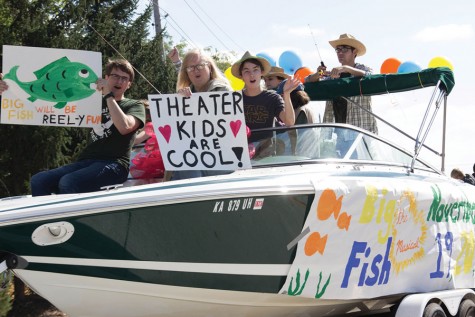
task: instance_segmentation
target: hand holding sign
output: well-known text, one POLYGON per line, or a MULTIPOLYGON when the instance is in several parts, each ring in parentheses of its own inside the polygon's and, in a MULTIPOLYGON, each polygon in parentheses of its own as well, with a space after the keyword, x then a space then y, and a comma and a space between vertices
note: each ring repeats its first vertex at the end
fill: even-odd
POLYGON ((208 92, 206 93, 194 93, 190 98, 179 94, 159 95, 149 95, 149 100, 152 119, 162 154, 166 170, 233 170, 251 167, 248 151, 247 137, 246 129, 243 128, 244 118, 242 96, 242 92, 208 92))

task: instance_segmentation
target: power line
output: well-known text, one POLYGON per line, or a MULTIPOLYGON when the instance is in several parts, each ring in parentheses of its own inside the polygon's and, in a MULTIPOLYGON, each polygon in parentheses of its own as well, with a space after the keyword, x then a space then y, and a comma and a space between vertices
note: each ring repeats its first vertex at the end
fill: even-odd
POLYGON ((193 9, 188 3, 186 0, 184 0, 184 1, 190 9, 197 17, 209 31, 227 50, 231 51, 217 36, 209 27, 201 18, 193 9))
MULTIPOLYGON (((167 24, 166 25, 166 26, 170 26, 181 38, 183 40, 190 46, 193 47, 197 47, 197 45, 191 41, 191 39, 184 38, 188 36, 183 35, 172 23, 168 24, 170 21, 166 20, 167 24)), ((164 18, 165 19, 169 16, 167 15, 165 15, 164 18)))
MULTIPOLYGON (((172 22, 169 25, 181 38, 187 42, 189 46, 197 47, 197 46, 186 33, 179 25, 163 7, 159 6, 158 7, 161 11, 165 12, 165 15, 161 16, 165 21, 166 22, 171 22, 166 18, 170 18, 171 20, 177 27, 173 26, 172 22), (179 28, 180 30, 176 29, 179 28)), ((148 0, 150 6, 153 6, 153 0, 148 0)), ((163 29, 167 27, 165 26, 163 29)))
MULTIPOLYGON (((199 47, 191 38, 181 27, 179 23, 175 20, 173 18, 163 7, 159 6, 160 10, 162 10, 166 14, 162 17, 168 21, 171 23, 167 24, 173 29, 189 44, 194 47, 199 47), (167 19, 168 18, 172 21, 169 21, 167 19)), ((210 32, 227 50, 231 51, 227 45, 220 40, 220 39, 213 31, 194 10, 189 4, 186 0, 184 1, 187 5, 203 24, 210 32)), ((201 11, 205 13, 205 14, 224 34, 229 37, 219 26, 218 24, 211 19, 202 8, 198 5, 201 11)), ((148 0, 152 4, 153 0, 148 0)), ((233 41, 238 47, 240 46, 233 41)))
POLYGON ((235 42, 233 38, 226 33, 220 26, 220 25, 215 22, 206 12, 199 4, 199 3, 194 0, 193 1, 200 10, 213 22, 215 26, 217 26, 220 31, 224 33, 223 34, 235 44, 241 51, 245 51, 239 44, 235 42))
MULTIPOLYGON (((116 52, 119 56, 125 60, 127 60, 121 53, 121 52, 116 49, 109 41, 90 24, 85 19, 85 24, 89 26, 98 36, 116 52)), ((155 89, 155 90, 158 94, 162 94, 161 93, 145 76, 135 67, 131 64, 132 68, 148 83, 151 87, 155 89)))
POLYGON ((173 29, 183 37, 183 33, 185 36, 189 41, 194 47, 198 47, 182 28, 180 26, 171 16, 167 11, 162 8, 164 7, 161 7, 159 8, 167 14, 164 16, 165 20, 168 16, 173 22, 181 31, 181 33, 174 27, 172 26, 173 29))

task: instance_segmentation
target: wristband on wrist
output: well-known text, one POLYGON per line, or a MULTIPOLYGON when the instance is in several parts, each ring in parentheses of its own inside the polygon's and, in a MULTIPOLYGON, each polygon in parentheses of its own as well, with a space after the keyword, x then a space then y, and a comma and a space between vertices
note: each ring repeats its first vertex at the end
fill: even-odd
POLYGON ((102 97, 104 98, 102 99, 106 100, 111 97, 113 98, 115 97, 113 93, 114 92, 110 92, 102 97))

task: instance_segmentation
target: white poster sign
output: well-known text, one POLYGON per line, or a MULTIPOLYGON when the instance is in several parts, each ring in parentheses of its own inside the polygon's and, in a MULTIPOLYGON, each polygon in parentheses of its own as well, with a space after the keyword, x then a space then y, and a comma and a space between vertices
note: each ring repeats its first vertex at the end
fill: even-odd
POLYGON ((475 242, 475 187, 470 185, 458 186, 447 183, 433 184, 426 182, 393 179, 383 180, 368 177, 357 181, 353 180, 325 181, 314 179, 315 197, 301 234, 288 245, 289 252, 296 249, 296 255, 281 293, 290 295, 321 299, 361 299, 416 292, 424 292, 457 288, 474 288, 475 242))
POLYGON ((242 92, 218 92, 194 93, 190 98, 177 94, 149 95, 150 110, 155 131, 166 170, 231 170, 251 168, 248 148, 246 128, 243 109, 242 92))
POLYGON ((101 76, 102 62, 101 53, 85 51, 3 45, 3 79, 9 87, 2 95, 1 112, 0 122, 4 124, 79 127, 94 127, 101 124, 101 93, 95 90, 95 83, 101 76))

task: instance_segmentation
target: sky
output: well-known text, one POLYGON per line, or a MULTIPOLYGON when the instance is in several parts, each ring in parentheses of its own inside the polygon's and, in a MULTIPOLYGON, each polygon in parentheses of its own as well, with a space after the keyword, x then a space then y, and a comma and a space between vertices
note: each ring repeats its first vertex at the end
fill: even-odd
MULTIPOLYGON (((171 37, 174 43, 186 42, 190 48, 195 47, 203 48, 211 47, 221 52, 233 51, 237 60, 247 51, 253 54, 265 53, 278 62, 280 55, 289 49, 302 59, 302 65, 316 71, 321 59, 329 69, 339 65, 334 51, 328 42, 338 38, 340 34, 349 33, 365 44, 367 53, 355 60, 373 68, 374 73, 379 73, 382 63, 389 58, 396 58, 402 62, 412 61, 424 69, 434 57, 443 57, 453 65, 455 86, 448 98, 446 136, 445 172, 448 176, 455 166, 466 173, 472 173, 475 160, 475 137, 472 126, 475 118, 475 99, 471 93, 475 88, 475 17, 475 0, 442 1, 438 0, 406 0, 392 1, 360 0, 324 1, 319 0, 269 1, 245 0, 159 0, 162 26, 171 37)), ((426 88, 420 90, 373 97, 373 112, 411 136, 416 137, 434 88, 426 88)), ((442 138, 444 109, 441 105, 425 143, 437 152, 442 153, 442 138)), ((382 122, 378 122, 379 136, 395 141, 413 153, 414 142, 403 137, 382 122)), ((441 170, 441 158, 422 148, 421 157, 441 170)), ((311 102, 315 112, 323 116, 324 102, 311 102)), ((139 10, 152 0, 140 0, 139 10)))

